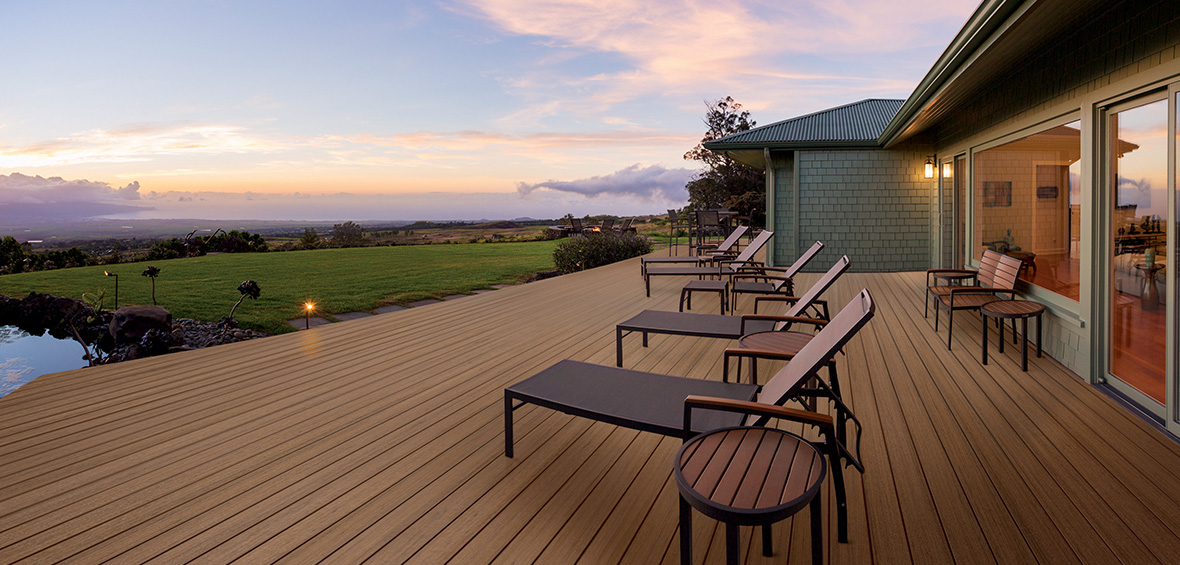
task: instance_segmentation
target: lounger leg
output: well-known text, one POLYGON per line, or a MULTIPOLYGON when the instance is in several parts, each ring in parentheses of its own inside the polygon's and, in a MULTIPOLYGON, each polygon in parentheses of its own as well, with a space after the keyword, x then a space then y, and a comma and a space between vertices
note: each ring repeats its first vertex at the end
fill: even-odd
POLYGON ((810 504, 811 538, 813 562, 814 565, 822 565, 823 561, 823 545, 822 522, 822 506, 820 503, 820 496, 817 494, 810 504))
POLYGON ((829 455, 830 467, 831 465, 837 504, 838 540, 841 543, 848 543, 847 509, 847 503, 843 473, 843 468, 837 448, 834 444, 829 455))
POLYGON ((930 302, 930 298, 931 292, 930 294, 929 290, 925 293, 924 306, 924 318, 928 318, 928 314, 930 302))
POLYGON ((618 327, 616 327, 616 367, 623 367, 623 345, 622 347, 623 331, 618 327))
POLYGON ((691 565, 692 561, 692 528, 691 524, 692 516, 692 508, 682 496, 679 497, 680 529, 680 543, 681 559, 682 565, 691 565))
POLYGON ((645 283, 645 288, 646 296, 650 298, 650 274, 648 274, 644 277, 645 283))
MULTIPOLYGON (((688 293, 687 289, 682 289, 680 296, 679 304, 678 309, 679 312, 684 312, 685 298, 688 293)), ((689 307, 691 311, 691 298, 689 298, 689 307)))
MULTIPOLYGON (((728 383, 729 361, 731 356, 728 352, 723 355, 723 382, 728 383)), ((740 357, 739 362, 740 364, 740 357)))
POLYGON ((757 384, 757 357, 751 357, 750 364, 751 369, 750 380, 751 384, 757 384))
POLYGON ((513 403, 512 398, 509 393, 505 390, 505 455, 509 458, 513 458, 513 403))

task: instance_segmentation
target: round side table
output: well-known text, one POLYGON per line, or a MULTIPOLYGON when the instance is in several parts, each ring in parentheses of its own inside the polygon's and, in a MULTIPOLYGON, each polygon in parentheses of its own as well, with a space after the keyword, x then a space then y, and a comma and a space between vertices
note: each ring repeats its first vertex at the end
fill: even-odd
POLYGON ((999 330, 999 349, 1002 354, 1004 350, 1004 319, 1013 319, 1013 339, 1016 344, 1016 335, 1015 320, 1020 319, 1022 323, 1022 331, 1023 339, 1021 355, 1021 361, 1022 371, 1027 372, 1028 318, 1035 317, 1037 322, 1037 358, 1042 357, 1042 316, 1045 310, 1045 306, 1037 302, 1022 300, 999 300, 982 305, 980 309, 982 321, 982 364, 987 365, 988 355, 988 317, 1000 319, 999 330))
POLYGON ((757 427, 736 427, 716 430, 696 436, 682 446, 675 459, 674 474, 680 494, 680 539, 682 564, 692 564, 692 507, 725 524, 727 564, 740 563, 739 525, 762 525, 763 556, 772 556, 771 525, 794 514, 805 506, 810 505, 811 542, 813 563, 821 565, 823 557, 821 504, 818 492, 827 472, 825 459, 813 445, 800 437, 778 429, 757 427))
POLYGON ((1145 279, 1140 298, 1141 300, 1141 306, 1143 310, 1157 310, 1159 305, 1159 294, 1156 282, 1156 273, 1164 268, 1164 264, 1154 263, 1150 264, 1144 263, 1136 263, 1135 268, 1144 272, 1145 279))

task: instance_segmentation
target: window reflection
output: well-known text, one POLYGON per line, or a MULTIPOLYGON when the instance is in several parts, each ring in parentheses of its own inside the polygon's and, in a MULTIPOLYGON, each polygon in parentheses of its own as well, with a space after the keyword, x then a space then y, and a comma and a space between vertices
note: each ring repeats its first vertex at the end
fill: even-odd
POLYGON ((1081 240, 1080 235, 1081 202, 1080 181, 1080 121, 1046 130, 975 154, 974 179, 974 257, 979 260, 984 249, 991 249, 1022 259, 1021 279, 1076 301, 1079 297, 1081 240))

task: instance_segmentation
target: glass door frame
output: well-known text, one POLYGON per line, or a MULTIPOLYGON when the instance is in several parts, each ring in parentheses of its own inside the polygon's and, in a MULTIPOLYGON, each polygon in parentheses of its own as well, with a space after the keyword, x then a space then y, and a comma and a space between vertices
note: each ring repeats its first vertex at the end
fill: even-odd
POLYGON ((966 229, 960 234, 958 230, 958 222, 967 222, 966 213, 968 209, 967 177, 969 173, 966 164, 967 153, 963 150, 944 157, 939 157, 936 173, 940 187, 938 212, 937 264, 944 268, 965 268, 971 259, 967 244, 968 239, 966 229), (945 173, 950 170, 950 177, 945 173), (960 162, 963 166, 957 167, 960 162))
POLYGON ((1167 124, 1168 134, 1166 170, 1167 256, 1172 257, 1171 263, 1176 264, 1176 223, 1178 219, 1176 207, 1176 126, 1177 99, 1180 94, 1180 83, 1174 83, 1165 88, 1140 96, 1111 103, 1099 109, 1101 128, 1100 143, 1096 144, 1095 153, 1100 188, 1098 201, 1101 214, 1095 218, 1098 228, 1094 234, 1096 255, 1093 263, 1095 288, 1100 290, 1093 294, 1093 299, 1098 302, 1105 319, 1096 326, 1101 338, 1091 344, 1099 355, 1099 361, 1096 365, 1099 379, 1136 403, 1144 410, 1163 420, 1166 427, 1174 433, 1180 433, 1180 401, 1177 397, 1176 377, 1180 372, 1175 353, 1177 342, 1176 320, 1177 296, 1175 268, 1164 269, 1167 293, 1165 344, 1174 344, 1165 348, 1165 401, 1163 405, 1151 397, 1119 379, 1111 373, 1111 324, 1114 315, 1110 298, 1114 285, 1111 274, 1113 250, 1113 233, 1112 223, 1116 186, 1113 186, 1112 147, 1116 141, 1112 129, 1112 119, 1115 114, 1164 100, 1167 101, 1167 124))

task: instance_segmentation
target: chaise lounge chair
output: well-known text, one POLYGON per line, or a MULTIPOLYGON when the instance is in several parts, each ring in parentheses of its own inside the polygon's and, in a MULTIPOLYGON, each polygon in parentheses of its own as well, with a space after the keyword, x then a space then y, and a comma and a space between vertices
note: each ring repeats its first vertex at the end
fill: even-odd
MULTIPOLYGON (((868 290, 863 290, 842 310, 782 369, 765 386, 670 376, 565 360, 505 389, 505 455, 513 457, 513 411, 527 404, 534 404, 576 416, 684 439, 701 432, 743 424, 764 425, 768 418, 760 414, 772 412, 779 418, 818 426, 823 437, 822 448, 830 460, 836 489, 839 541, 847 542, 847 506, 841 459, 863 471, 860 461, 845 446, 843 430, 836 430, 836 423, 844 418, 782 407, 786 401, 803 396, 816 396, 805 386, 874 315, 874 305, 868 290), (695 406, 706 405, 739 412, 697 409, 688 430, 685 425, 686 399, 690 397, 711 397, 706 399, 694 398, 695 406)), ((860 426, 856 419, 857 451, 859 455, 860 426)))
POLYGON ((643 347, 648 346, 648 334, 679 335, 736 340, 747 334, 788 330, 791 324, 801 320, 828 319, 827 302, 818 298, 849 268, 850 260, 845 256, 839 260, 814 284, 800 297, 760 297, 756 300, 768 300, 785 301, 791 304, 785 316, 759 315, 728 316, 724 315, 647 310, 616 326, 616 365, 622 367, 622 338, 633 332, 640 332, 643 336, 643 347), (814 317, 804 317, 811 309, 817 313, 814 317))
POLYGON ((737 274, 743 266, 761 265, 760 262, 753 261, 753 257, 766 243, 773 236, 773 232, 763 230, 753 241, 749 246, 733 259, 721 261, 719 265, 707 267, 682 267, 648 268, 644 272, 646 295, 650 297, 650 277, 655 276, 723 276, 737 274))
POLYGON ((740 226, 706 256, 641 257, 641 275, 646 276, 647 266, 653 263, 662 265, 672 263, 691 263, 699 265, 719 257, 734 257, 739 253, 732 250, 742 235, 744 235, 748 228, 744 226, 740 226))
POLYGON ((781 269, 770 267, 757 268, 758 274, 740 273, 732 276, 732 307, 736 309, 737 300, 739 293, 770 295, 792 295, 794 291, 793 279, 824 247, 823 242, 817 241, 787 269, 781 269), (772 276, 771 272, 778 272, 772 276))

